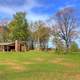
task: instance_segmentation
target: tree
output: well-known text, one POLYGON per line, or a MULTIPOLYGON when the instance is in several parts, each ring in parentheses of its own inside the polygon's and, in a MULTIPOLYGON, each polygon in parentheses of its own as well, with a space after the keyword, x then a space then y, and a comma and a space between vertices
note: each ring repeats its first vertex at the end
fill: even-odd
POLYGON ((54 29, 56 28, 57 37, 58 37, 63 40, 63 43, 65 43, 66 49, 67 52, 68 50, 68 49, 70 46, 72 42, 77 36, 77 26, 78 28, 77 23, 76 17, 74 13, 75 12, 73 8, 67 7, 59 11, 55 14, 55 17, 56 25, 52 27, 56 27, 54 29))
POLYGON ((49 38, 49 29, 51 28, 47 27, 47 26, 44 22, 40 21, 39 22, 35 22, 33 26, 33 31, 32 29, 33 33, 32 31, 33 35, 33 38, 35 42, 36 46, 38 50, 41 48, 47 48, 47 46, 49 38))
POLYGON ((65 50, 63 42, 59 39, 57 39, 55 46, 56 44, 56 51, 55 49, 56 53, 61 54, 65 53, 65 52, 64 48, 65 50))
POLYGON ((49 32, 50 34, 50 28, 46 26, 47 27, 43 26, 44 27, 40 28, 41 33, 40 38, 40 44, 41 48, 45 49, 45 51, 48 47, 48 43, 50 36, 49 32))
POLYGON ((57 30, 57 28, 56 27, 52 27, 51 31, 52 29, 51 34, 53 37, 53 44, 54 44, 56 49, 55 50, 56 53, 61 54, 65 52, 65 49, 64 44, 62 40, 59 36, 57 30))
POLYGON ((7 25, 3 27, 2 37, 3 37, 2 41, 4 42, 8 42, 9 40, 9 30, 7 26, 7 25))
POLYGON ((13 19, 9 24, 8 26, 10 30, 10 37, 12 40, 16 40, 25 41, 28 39, 29 34, 28 25, 26 17, 26 13, 22 12, 17 12, 13 17, 13 19))
POLYGON ((7 25, 8 25, 8 20, 6 19, 4 19, 0 21, 0 42, 8 42, 9 40, 9 29, 7 25))

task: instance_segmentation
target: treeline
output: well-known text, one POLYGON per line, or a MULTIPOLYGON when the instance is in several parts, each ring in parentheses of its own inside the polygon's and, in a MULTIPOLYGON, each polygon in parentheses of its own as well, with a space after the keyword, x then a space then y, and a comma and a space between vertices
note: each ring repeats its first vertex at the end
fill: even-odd
POLYGON ((11 42, 17 40, 21 41, 25 41, 25 43, 27 47, 28 51, 30 49, 34 49, 41 50, 39 49, 46 50, 48 49, 48 43, 50 38, 52 38, 53 44, 54 46, 55 44, 55 51, 59 53, 62 52, 60 53, 64 52, 63 53, 70 51, 74 51, 72 52, 78 51, 78 46, 75 41, 79 36, 79 23, 77 19, 78 19, 76 13, 75 15, 75 10, 72 8, 68 7, 63 9, 55 13, 53 17, 52 17, 48 20, 44 21, 28 22, 26 18, 26 16, 27 16, 25 12, 17 12, 14 16, 13 14, 13 18, 12 20, 8 22, 8 20, 5 24, 3 21, 1 27, 2 25, 4 29, 1 33, 0 31, 0 42, 11 42))

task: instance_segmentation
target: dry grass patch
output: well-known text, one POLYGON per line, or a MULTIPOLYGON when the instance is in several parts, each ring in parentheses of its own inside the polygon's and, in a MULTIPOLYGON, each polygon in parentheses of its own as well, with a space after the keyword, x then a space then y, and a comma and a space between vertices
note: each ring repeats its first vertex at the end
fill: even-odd
POLYGON ((31 78, 18 78, 15 80, 34 80, 31 78))
POLYGON ((35 63, 28 61, 24 61, 26 62, 22 62, 22 64, 33 64, 35 63))
POLYGON ((64 63, 60 63, 60 64, 70 68, 74 68, 78 66, 79 65, 71 63, 65 62, 64 63))
POLYGON ((39 62, 43 62, 44 60, 45 59, 39 57, 37 58, 32 59, 36 61, 39 62))
POLYGON ((79 66, 77 65, 79 64, 69 62, 65 62, 64 59, 65 58, 56 58, 56 59, 51 61, 51 63, 63 65, 70 68, 75 67, 79 66))
POLYGON ((76 74, 75 77, 76 80, 80 80, 80 74, 76 74))
POLYGON ((49 61, 52 63, 58 64, 63 62, 64 58, 56 58, 56 59, 49 61))
POLYGON ((3 74, 5 73, 2 71, 0 71, 0 75, 3 74))
POLYGON ((19 64, 14 61, 9 60, 6 60, 1 62, 0 63, 1 64, 7 65, 10 66, 8 67, 17 71, 24 71, 25 69, 25 67, 19 64))
POLYGON ((80 73, 65 73, 64 75, 64 79, 68 79, 71 78, 75 80, 80 80, 80 73))

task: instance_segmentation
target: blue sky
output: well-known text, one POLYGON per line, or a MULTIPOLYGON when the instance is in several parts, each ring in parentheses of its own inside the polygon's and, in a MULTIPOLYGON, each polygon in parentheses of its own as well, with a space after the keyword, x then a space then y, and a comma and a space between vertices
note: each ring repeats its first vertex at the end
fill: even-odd
POLYGON ((45 20, 50 17, 57 11, 60 9, 61 9, 67 6, 76 7, 74 8, 79 9, 80 7, 80 0, 0 0, 0 20, 5 18, 10 19, 12 19, 12 15, 19 11, 22 11, 27 13, 27 17, 28 19, 33 21, 40 20, 45 20))

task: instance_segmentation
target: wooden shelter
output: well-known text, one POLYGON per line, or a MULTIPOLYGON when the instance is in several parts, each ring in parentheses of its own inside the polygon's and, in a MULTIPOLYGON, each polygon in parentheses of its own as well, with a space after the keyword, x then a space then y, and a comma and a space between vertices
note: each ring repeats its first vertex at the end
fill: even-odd
POLYGON ((4 51, 2 52, 7 51, 17 51, 15 52, 20 51, 26 51, 26 47, 24 42, 21 42, 17 40, 15 42, 5 43, 0 43, 0 51, 4 51))

